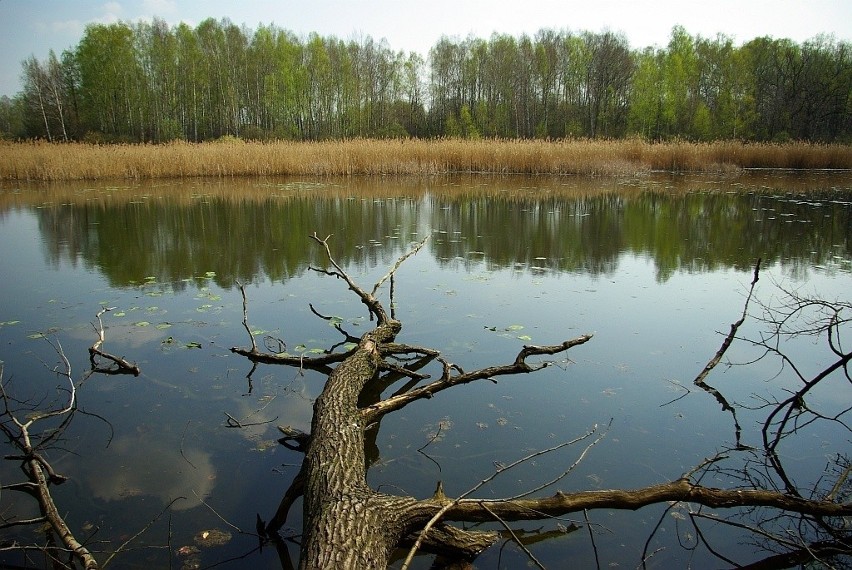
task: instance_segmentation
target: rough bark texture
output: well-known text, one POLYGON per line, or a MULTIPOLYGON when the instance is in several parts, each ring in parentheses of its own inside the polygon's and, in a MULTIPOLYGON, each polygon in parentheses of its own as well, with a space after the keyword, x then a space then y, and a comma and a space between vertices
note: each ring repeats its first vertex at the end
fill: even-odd
POLYGON ((310 443, 303 466, 305 475, 304 496, 304 540, 302 545, 301 568, 378 568, 386 566, 388 554, 384 545, 397 542, 401 530, 393 514, 399 510, 388 497, 380 497, 367 487, 364 451, 364 428, 357 405, 358 397, 366 382, 374 377, 379 367, 378 343, 392 340, 401 327, 397 321, 389 321, 363 337, 356 352, 332 372, 322 393, 315 401, 310 443))

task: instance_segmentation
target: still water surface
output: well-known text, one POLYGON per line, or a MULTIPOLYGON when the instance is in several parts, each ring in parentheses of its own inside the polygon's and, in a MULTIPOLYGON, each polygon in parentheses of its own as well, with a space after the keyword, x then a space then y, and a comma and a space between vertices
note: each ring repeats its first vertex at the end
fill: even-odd
MULTIPOLYGON (((449 496, 459 495, 495 470, 493 466, 572 438, 613 419, 608 435, 559 487, 565 491, 647 485, 674 479, 734 440, 731 422, 710 396, 696 390, 671 405, 719 347, 722 332, 739 316, 756 258, 764 259, 758 297, 769 302, 782 287, 848 300, 852 276, 852 187, 847 176, 762 174, 741 178, 652 177, 634 181, 534 178, 449 178, 414 180, 264 180, 10 187, 0 190, 0 351, 7 390, 18 398, 57 402, 54 351, 41 335, 60 341, 77 378, 80 410, 49 459, 70 480, 54 493, 73 530, 107 553, 157 519, 119 560, 125 566, 181 567, 174 552, 206 528, 233 532, 232 542, 200 552, 204 566, 241 556, 224 567, 281 567, 280 554, 269 548, 246 555, 258 544, 229 525, 252 531, 256 513, 269 519, 302 458, 276 442, 278 424, 308 430, 313 399, 323 387, 321 374, 262 365, 247 379, 252 365, 228 349, 248 345, 237 282, 247 283, 249 323, 260 345, 283 339, 290 353, 314 353, 341 341, 340 333, 310 312, 309 303, 356 336, 370 326, 360 302, 338 281, 307 269, 325 262, 308 234, 330 235, 333 255, 358 282, 370 286, 414 243, 429 235, 427 246, 398 270, 394 303, 404 328, 399 341, 433 347, 466 370, 511 360, 524 343, 552 344, 592 331, 596 338, 536 375, 457 387, 384 418, 375 436, 369 480, 375 487, 425 497, 441 479, 449 496), (103 305, 115 308, 105 315, 106 350, 140 364, 141 376, 86 375, 95 315, 103 305), (229 416, 247 427, 229 427, 229 416)), ((592 513, 601 565, 637 566, 644 542, 662 510, 652 507, 635 513, 592 513)), ((753 393, 779 393, 792 379, 770 379, 778 368, 763 364, 719 369, 713 378, 729 399, 746 404, 753 393)), ((558 475, 577 458, 578 449, 551 454, 498 478, 483 496, 512 495, 558 475)), ((568 556, 581 568, 595 563, 586 530, 529 546, 546 567, 560 568, 568 556)), ((814 428, 804 447, 788 450, 798 477, 819 477, 828 455, 848 444, 814 428)), ((678 548, 673 519, 654 562, 664 566, 711 560, 678 548)), ((515 546, 494 547, 476 562, 482 568, 526 566, 528 560, 515 546)), ((34 515, 28 501, 4 491, 0 503, 4 514, 34 515)), ((734 543, 719 529, 719 544, 744 563, 755 557, 751 545, 734 543)), ((5 462, 0 469, 2 483, 21 480, 16 464, 5 462)), ((755 418, 745 415, 744 441, 756 444, 755 418)), ((516 525, 531 532, 553 530, 556 521, 516 525)), ((34 532, 5 533, 2 540, 38 541, 34 532)), ((819 353, 806 350, 799 355, 804 366, 818 366, 819 353)), ((834 394, 820 394, 824 406, 851 405, 834 394)), ((748 348, 735 345, 728 356, 737 362, 749 358, 748 348)), ((296 533, 301 523, 298 506, 292 510, 287 532, 296 533)), ((760 325, 748 320, 743 334, 756 334, 760 325)))

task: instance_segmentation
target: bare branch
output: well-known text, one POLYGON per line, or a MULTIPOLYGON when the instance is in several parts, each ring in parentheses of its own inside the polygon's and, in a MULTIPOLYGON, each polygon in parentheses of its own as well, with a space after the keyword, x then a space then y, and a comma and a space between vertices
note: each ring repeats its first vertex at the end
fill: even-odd
POLYGON ((830 501, 812 500, 791 496, 781 492, 756 489, 738 489, 732 490, 706 487, 695 484, 686 479, 680 479, 671 482, 630 490, 608 490, 568 493, 558 492, 552 497, 507 502, 500 500, 485 501, 477 499, 466 499, 459 501, 446 511, 445 518, 451 520, 486 521, 488 514, 481 510, 481 502, 502 516, 516 520, 535 520, 544 515, 558 516, 587 509, 605 509, 634 510, 648 505, 670 501, 680 501, 700 504, 714 508, 752 507, 757 506, 769 507, 791 512, 821 516, 847 516, 852 514, 852 503, 840 504, 830 501))
POLYGON ((123 358, 115 356, 100 349, 105 341, 105 334, 102 319, 102 314, 114 310, 114 307, 103 307, 96 315, 99 327, 94 327, 98 337, 95 343, 89 348, 90 360, 93 371, 106 374, 132 374, 137 377, 141 372, 140 368, 135 363, 131 363, 123 358), (96 362, 96 356, 99 356, 114 363, 118 368, 104 368, 99 366, 96 362))
POLYGON ((2 367, 0 367, 0 394, 6 405, 5 413, 18 428, 19 437, 10 437, 10 442, 21 451, 24 459, 25 472, 30 482, 34 485, 33 492, 44 518, 48 521, 53 532, 58 536, 62 543, 86 569, 95 569, 100 566, 86 547, 78 541, 59 512, 48 487, 53 482, 61 482, 59 478, 44 458, 37 454, 32 442, 30 429, 40 420, 69 414, 76 408, 76 388, 72 378, 71 365, 58 340, 54 343, 48 340, 61 360, 64 369, 56 371, 69 381, 69 396, 67 405, 61 409, 31 414, 29 420, 22 424, 8 408, 8 396, 2 381, 2 367))
POLYGON ((250 340, 251 346, 250 354, 257 354, 258 352, 256 342, 248 324, 247 309, 247 300, 244 285, 240 281, 236 281, 242 296, 243 316, 242 323, 250 340))
POLYGON ((375 316, 379 325, 380 325, 390 320, 384 308, 378 300, 371 294, 362 289, 343 269, 332 256, 328 242, 330 235, 324 239, 320 239, 315 231, 310 237, 324 248, 328 260, 336 270, 335 272, 326 272, 344 280, 348 286, 361 300, 367 307, 371 315, 375 316))
POLYGON ((527 555, 534 564, 539 568, 543 570, 547 570, 541 563, 523 543, 507 523, 495 513, 486 506, 483 506, 488 512, 492 514, 495 519, 502 524, 504 528, 508 531, 516 543, 527 555))
MULTIPOLYGON (((457 498, 452 501, 445 501, 441 507, 428 521, 421 531, 417 541, 411 548, 401 570, 407 570, 415 554, 422 544, 432 527, 449 511, 466 497, 474 493, 485 485, 491 482, 499 475, 521 464, 543 455, 575 443, 591 436, 598 428, 596 424, 589 432, 573 440, 561 443, 553 447, 530 454, 498 469, 488 477, 480 481, 457 498)), ((484 510, 493 517, 500 517, 495 513, 482 501, 478 501, 484 510)), ((440 486, 432 500, 446 498, 440 486)))
POLYGON ((407 253, 399 258, 389 272, 376 282, 370 295, 375 295, 378 290, 383 283, 390 278, 392 278, 401 265, 410 257, 419 252, 428 240, 430 236, 427 236, 407 253))
POLYGON ((736 445, 740 447, 742 429, 738 421, 735 410, 728 402, 724 395, 715 388, 706 383, 706 378, 718 364, 731 345, 739 328, 744 322, 748 313, 748 306, 752 298, 756 284, 759 279, 759 272, 761 261, 760 257, 755 264, 753 276, 749 291, 743 306, 743 310, 740 319, 730 325, 730 330, 717 351, 694 380, 695 385, 714 396, 722 407, 723 411, 729 411, 732 416, 735 428, 735 435, 736 445))
POLYGON ((444 374, 441 379, 429 384, 402 394, 395 395, 361 410, 365 422, 370 423, 388 413, 402 408, 415 400, 432 397, 436 393, 454 386, 501 375, 513 375, 532 372, 540 369, 546 365, 530 366, 525 359, 534 355, 550 355, 569 350, 572 347, 586 343, 593 337, 590 333, 564 342, 558 345, 544 346, 524 346, 512 364, 488 367, 467 373, 463 373, 458 367, 444 362, 444 374), (452 376, 452 370, 457 370, 459 374, 452 376))

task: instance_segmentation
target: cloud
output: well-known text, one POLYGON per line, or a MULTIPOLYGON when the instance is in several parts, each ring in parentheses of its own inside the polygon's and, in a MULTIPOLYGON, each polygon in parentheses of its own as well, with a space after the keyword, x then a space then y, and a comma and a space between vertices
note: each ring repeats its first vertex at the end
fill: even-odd
POLYGON ((108 2, 102 5, 103 13, 102 15, 93 19, 94 22, 105 24, 110 24, 115 23, 121 20, 121 15, 123 11, 122 5, 118 2, 108 2))
POLYGON ((76 19, 59 21, 50 22, 47 26, 52 34, 66 34, 76 36, 82 35, 82 33, 85 27, 85 23, 76 19))
POLYGON ((143 0, 142 5, 142 12, 153 14, 162 17, 168 14, 177 14, 178 10, 176 4, 173 0, 143 0))

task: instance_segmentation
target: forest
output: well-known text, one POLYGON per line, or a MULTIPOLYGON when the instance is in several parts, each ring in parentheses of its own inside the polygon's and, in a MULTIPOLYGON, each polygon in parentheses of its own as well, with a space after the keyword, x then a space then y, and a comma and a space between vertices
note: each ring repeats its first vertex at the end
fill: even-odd
POLYGON ((672 29, 667 45, 634 49, 620 33, 541 29, 531 37, 494 34, 489 39, 442 37, 426 55, 406 53, 367 36, 344 39, 311 34, 303 38, 273 24, 252 28, 210 18, 193 27, 183 23, 172 27, 162 20, 89 25, 77 45, 40 61, 33 56, 22 62, 22 91, 13 97, 0 97, 0 139, 103 142, 207 141, 229 136, 250 140, 285 140, 308 141, 356 138, 475 138, 539 139, 636 137, 652 141, 680 140, 695 141, 726 140, 770 142, 800 141, 844 143, 852 142, 852 43, 821 35, 802 43, 762 36, 739 44, 723 33, 711 38, 692 35, 680 25, 672 29))

